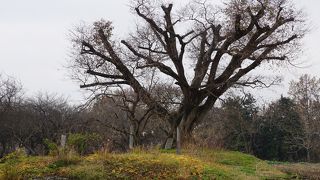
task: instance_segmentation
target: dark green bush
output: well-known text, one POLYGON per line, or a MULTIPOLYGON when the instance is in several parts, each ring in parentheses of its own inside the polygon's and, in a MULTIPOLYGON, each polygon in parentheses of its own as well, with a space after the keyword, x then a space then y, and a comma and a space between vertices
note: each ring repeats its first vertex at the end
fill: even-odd
POLYGON ((46 139, 45 138, 44 143, 47 147, 49 150, 49 155, 57 155, 59 153, 59 149, 57 144, 54 142, 48 139, 46 139))
POLYGON ((67 140, 67 145, 74 149, 75 151, 81 155, 88 154, 93 152, 100 148, 102 143, 102 139, 101 136, 95 133, 88 133, 84 134, 80 133, 76 133, 74 134, 69 134, 67 140))

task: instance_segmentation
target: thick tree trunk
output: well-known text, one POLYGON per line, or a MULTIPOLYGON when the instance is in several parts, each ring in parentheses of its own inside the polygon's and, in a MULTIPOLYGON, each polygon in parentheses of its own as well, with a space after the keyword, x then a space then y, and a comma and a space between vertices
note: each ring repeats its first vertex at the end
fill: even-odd
POLYGON ((199 109, 198 108, 194 108, 189 112, 185 112, 179 124, 173 124, 171 128, 171 130, 166 139, 166 143, 167 142, 169 138, 174 138, 175 146, 178 154, 182 153, 181 152, 182 147, 186 144, 195 143, 192 135, 193 131, 195 125, 206 117, 208 111, 199 111, 199 109))
POLYGON ((171 121, 171 129, 166 138, 164 145, 166 144, 169 138, 174 138, 175 147, 177 148, 177 154, 181 153, 181 148, 182 148, 184 144, 194 143, 193 132, 194 127, 204 119, 207 115, 210 110, 213 106, 217 99, 218 98, 211 98, 211 99, 207 101, 204 105, 186 109, 179 111, 180 115, 176 115, 175 117, 176 117, 175 121, 171 121))

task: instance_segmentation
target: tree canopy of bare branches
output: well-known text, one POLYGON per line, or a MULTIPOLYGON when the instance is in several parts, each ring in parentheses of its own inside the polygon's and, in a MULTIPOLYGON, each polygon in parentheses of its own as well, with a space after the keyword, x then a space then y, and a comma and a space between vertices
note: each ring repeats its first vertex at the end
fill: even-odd
POLYGON ((119 41, 112 34, 113 27, 110 21, 101 20, 96 22, 91 26, 80 26, 72 32, 72 42, 74 55, 70 65, 73 77, 83 83, 80 87, 108 94, 112 94, 118 88, 130 88, 136 93, 140 100, 144 103, 160 117, 172 125, 172 135, 176 128, 180 127, 184 135, 191 133, 196 124, 200 122, 214 105, 218 98, 229 89, 236 86, 252 86, 265 84, 261 79, 253 76, 251 72, 258 67, 265 63, 292 61, 299 51, 300 43, 306 32, 304 15, 295 8, 290 0, 227 0, 224 5, 216 7, 205 1, 192 1, 186 7, 176 10, 174 4, 161 3, 147 0, 133 0, 132 10, 139 20, 135 31, 129 34, 127 39, 119 41), (181 97, 175 99, 175 107, 168 110, 159 98, 152 93, 153 88, 148 87, 166 84, 177 89, 181 97))

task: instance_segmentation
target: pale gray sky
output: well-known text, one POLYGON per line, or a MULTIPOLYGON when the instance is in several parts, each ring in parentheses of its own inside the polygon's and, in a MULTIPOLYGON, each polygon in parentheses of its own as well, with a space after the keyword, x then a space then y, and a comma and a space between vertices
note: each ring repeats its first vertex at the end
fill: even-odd
MULTIPOLYGON (((0 72, 18 78, 25 88, 28 96, 40 91, 62 94, 68 97, 75 103, 81 99, 81 92, 77 83, 71 81, 67 76, 67 72, 63 67, 68 59, 69 44, 68 39, 68 31, 78 24, 82 21, 89 23, 102 18, 113 21, 115 28, 115 33, 123 37, 134 24, 134 19, 129 11, 129 0, 41 0, 0 0, 1 4, 0 9, 0 72)), ((293 78, 297 78, 301 73, 308 73, 320 77, 320 46, 318 45, 320 38, 320 0, 296 0, 297 6, 304 9, 312 23, 312 31, 305 40, 305 54, 299 59, 311 66, 302 69, 292 68, 284 71, 286 83, 293 78)), ((268 97, 277 97, 281 94, 287 91, 286 86, 275 88, 268 92, 268 97)))

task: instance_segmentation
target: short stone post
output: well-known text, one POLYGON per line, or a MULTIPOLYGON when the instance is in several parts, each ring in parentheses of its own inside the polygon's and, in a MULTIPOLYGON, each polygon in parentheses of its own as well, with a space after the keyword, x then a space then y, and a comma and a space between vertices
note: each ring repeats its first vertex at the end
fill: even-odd
POLYGON ((166 150, 171 149, 172 149, 173 141, 175 139, 171 138, 168 138, 166 142, 165 147, 166 150))
POLYGON ((129 149, 133 149, 134 143, 134 127, 131 123, 130 125, 130 129, 129 142, 129 149))
POLYGON ((65 148, 66 144, 67 136, 64 134, 62 134, 61 137, 60 143, 62 144, 60 144, 62 148, 65 148))
POLYGON ((176 146, 177 144, 176 151, 176 152, 179 156, 181 153, 181 136, 180 127, 178 126, 176 130, 177 131, 176 134, 177 138, 176 136, 176 146))
POLYGON ((129 148, 130 150, 133 149, 134 145, 134 125, 129 116, 129 113, 131 113, 132 109, 133 111, 133 106, 132 102, 127 102, 127 104, 129 112, 127 112, 126 115, 127 120, 130 125, 129 130, 129 148))

